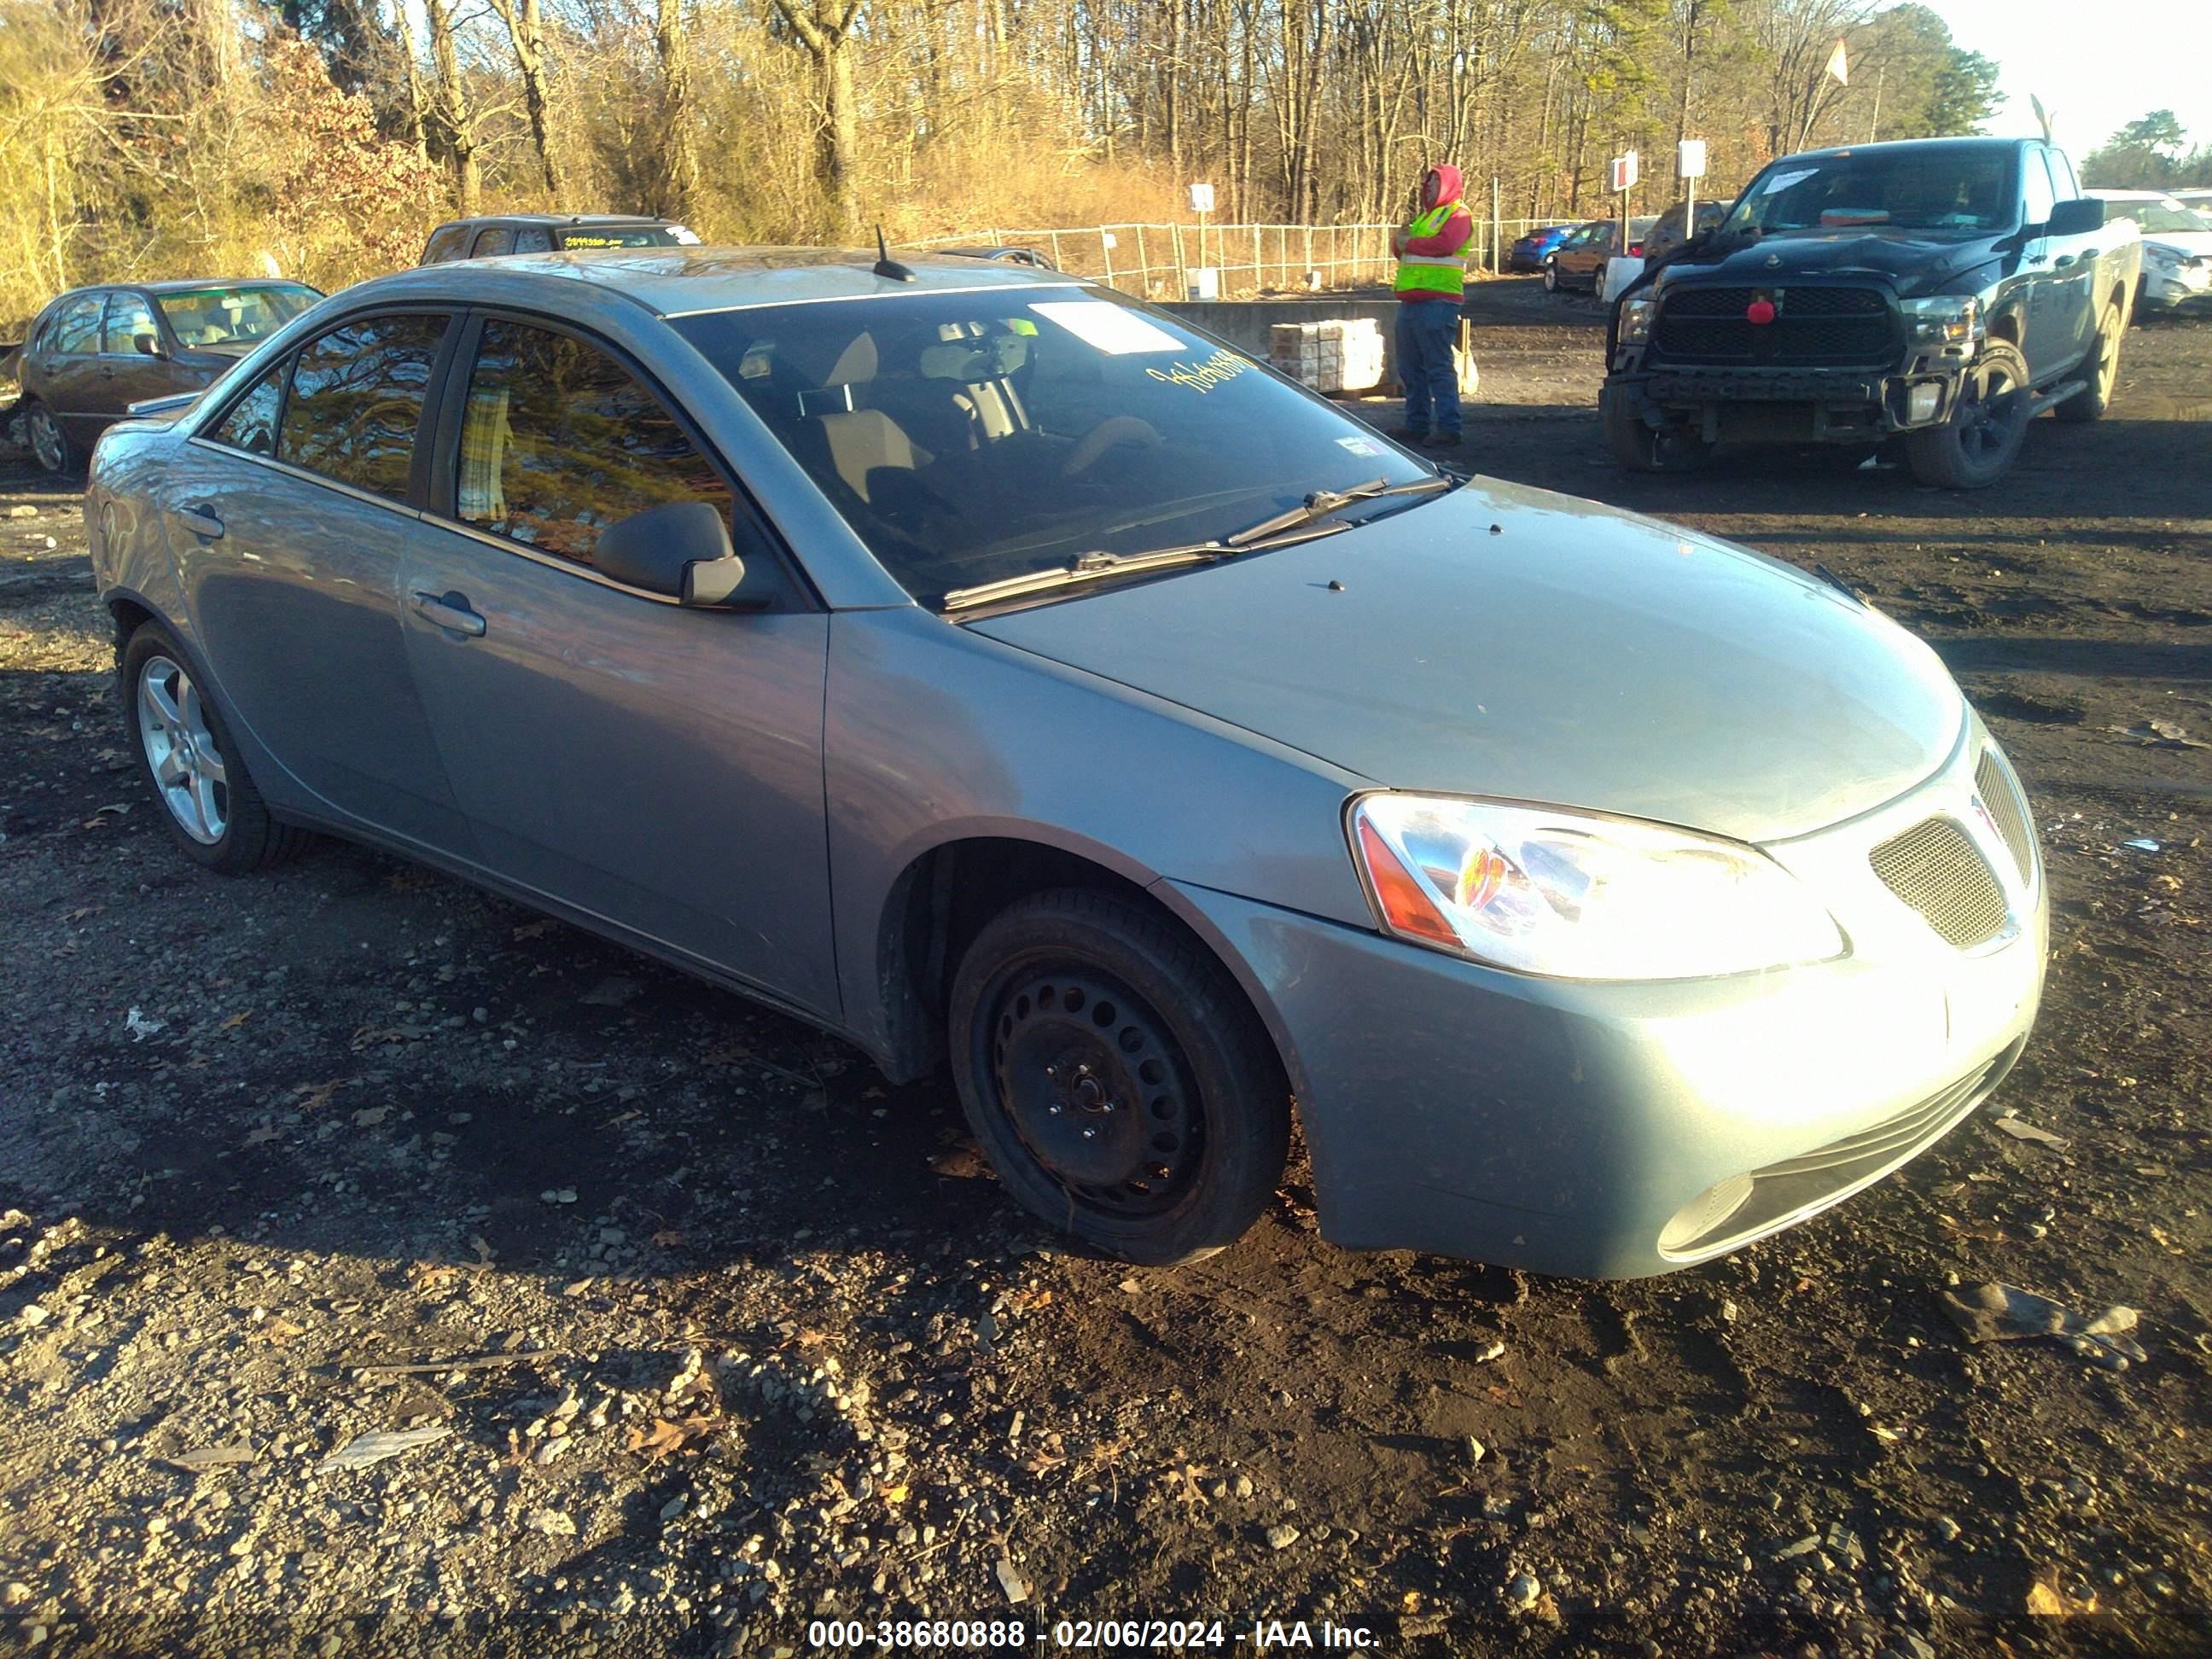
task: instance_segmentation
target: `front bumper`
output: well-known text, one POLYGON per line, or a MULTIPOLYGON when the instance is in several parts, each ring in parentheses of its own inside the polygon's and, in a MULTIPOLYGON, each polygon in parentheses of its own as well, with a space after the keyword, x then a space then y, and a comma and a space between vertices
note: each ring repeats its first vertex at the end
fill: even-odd
POLYGON ((1178 891, 1243 964, 1288 1061, 1314 1167, 1323 1236, 1351 1249, 1410 1249, 1584 1278, 1632 1278, 1668 1272, 1790 1225, 1848 1196, 1933 1144, 1996 1087, 2022 1048, 2039 1004, 2047 945, 2047 905, 2039 863, 2024 878, 1972 801, 1984 734, 1973 721, 1956 757, 1931 781, 1859 819, 1768 849, 1824 896, 1853 943, 1850 955, 1816 966, 1687 982, 1605 983, 1532 979, 1206 889, 1178 891), (2008 921, 2001 936, 1970 951, 1947 945, 1872 872, 1868 850, 1935 815, 1966 828, 2004 887, 2008 921))
POLYGON ((1964 365, 1939 362, 1893 374, 1866 370, 1741 367, 1664 367, 1615 372, 1607 377, 1601 399, 1623 399, 1638 417, 1652 426, 1690 424, 1709 442, 1729 439, 1771 441, 1852 442, 1942 424, 1949 419, 1964 380, 1964 365), (1932 390, 1932 401, 1923 395, 1916 409, 1913 395, 1916 387, 1932 390))

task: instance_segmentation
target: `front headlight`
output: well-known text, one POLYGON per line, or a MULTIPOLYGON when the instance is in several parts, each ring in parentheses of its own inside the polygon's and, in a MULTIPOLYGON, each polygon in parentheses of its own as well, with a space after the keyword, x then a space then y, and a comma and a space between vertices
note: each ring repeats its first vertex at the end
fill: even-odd
POLYGON ((1622 300, 1620 308, 1618 340, 1621 344, 1639 344, 1647 342, 1656 307, 1656 301, 1650 296, 1638 295, 1622 300))
POLYGON ((1522 972, 1573 979, 1656 980, 1722 975, 1834 958, 1847 948, 1834 919, 1795 878, 1754 848, 1656 824, 1535 806, 1382 793, 1358 797, 1348 818, 1352 852, 1382 927, 1397 937, 1522 972))
POLYGON ((1903 301, 1900 307, 1916 344, 1942 345, 1964 343, 1973 340, 1978 336, 1978 303, 1976 297, 1949 295, 1903 301))

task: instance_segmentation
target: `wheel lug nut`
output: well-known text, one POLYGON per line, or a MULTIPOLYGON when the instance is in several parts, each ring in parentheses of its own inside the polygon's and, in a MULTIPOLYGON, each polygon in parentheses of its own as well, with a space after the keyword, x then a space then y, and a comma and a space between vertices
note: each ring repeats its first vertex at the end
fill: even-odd
POLYGON ((1082 1132, 1082 1137, 1087 1140, 1095 1139, 1097 1134, 1096 1128, 1085 1127, 1082 1132))

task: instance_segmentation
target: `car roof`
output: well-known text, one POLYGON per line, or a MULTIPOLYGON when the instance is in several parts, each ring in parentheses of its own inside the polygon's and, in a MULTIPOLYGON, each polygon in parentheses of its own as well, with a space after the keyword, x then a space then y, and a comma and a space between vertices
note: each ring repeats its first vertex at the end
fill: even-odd
POLYGON ((446 222, 438 229, 475 225, 510 224, 558 228, 605 225, 653 227, 673 224, 680 222, 652 216, 611 214, 566 215, 539 213, 499 213, 446 222))
POLYGON ((151 281, 121 279, 77 285, 54 296, 41 311, 62 301, 88 295, 118 290, 144 293, 155 295, 217 289, 296 288, 309 289, 313 286, 295 278, 242 277, 176 278, 151 281))
POLYGON ((2043 140, 2030 138, 2002 138, 1983 136, 1958 136, 1953 137, 1889 141, 1829 147, 1797 152, 1778 158, 1775 166, 1783 161, 1835 158, 1859 155, 1880 155, 1937 149, 1965 151, 2018 149, 2026 144, 2042 144, 2043 140))
POLYGON ((420 266, 348 289, 346 300, 412 301, 436 298, 494 304, 550 298, 564 283, 595 295, 617 295, 659 315, 671 316, 797 302, 888 297, 918 292, 1084 285, 1082 279, 1030 265, 916 253, 902 263, 913 274, 909 282, 873 274, 878 255, 872 250, 744 246, 644 248, 506 256, 420 266))

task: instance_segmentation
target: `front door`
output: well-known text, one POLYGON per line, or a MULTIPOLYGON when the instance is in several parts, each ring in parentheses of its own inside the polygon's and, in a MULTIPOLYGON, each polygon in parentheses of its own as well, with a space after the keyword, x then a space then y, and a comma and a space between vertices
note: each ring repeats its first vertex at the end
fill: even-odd
POLYGON ((481 323, 423 528, 402 576, 410 660, 461 805, 492 872, 811 1009, 834 1016, 839 1008, 831 951, 821 750, 829 617, 805 601, 704 448, 636 374, 593 341, 534 325, 492 317, 481 323), (766 609, 690 610, 599 577, 592 561, 599 532, 629 514, 680 500, 708 500, 736 518, 738 546, 766 609))
POLYGON ((316 337, 261 377, 191 442, 192 465, 177 468, 163 487, 165 525, 191 616, 230 711, 288 779, 271 787, 317 814, 349 819, 435 850, 467 857, 472 848, 410 673, 399 611, 401 568, 421 525, 409 501, 418 427, 449 320, 446 315, 405 313, 352 319, 316 337))
POLYGON ((143 337, 161 349, 161 333, 149 302, 141 293, 118 289, 108 295, 99 360, 97 391, 102 403, 101 413, 108 420, 122 419, 131 402, 177 391, 173 373, 166 361, 138 348, 137 341, 143 337))

